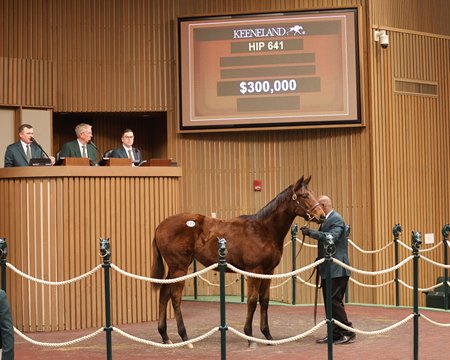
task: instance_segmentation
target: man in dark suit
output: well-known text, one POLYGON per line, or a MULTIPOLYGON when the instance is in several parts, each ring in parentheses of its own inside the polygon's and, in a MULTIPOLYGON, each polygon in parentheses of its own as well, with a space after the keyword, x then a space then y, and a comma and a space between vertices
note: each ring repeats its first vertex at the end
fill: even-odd
POLYGON ((75 132, 78 139, 63 144, 59 152, 59 158, 68 157, 82 157, 89 158, 92 164, 97 164, 97 151, 95 146, 91 142, 93 135, 92 130, 92 126, 84 123, 79 123, 75 128, 75 132))
POLYGON ((128 129, 123 131, 121 139, 123 145, 118 148, 113 150, 109 157, 114 158, 130 158, 133 163, 138 163, 142 161, 142 156, 140 150, 134 147, 133 148, 134 138, 134 134, 132 130, 128 129))
MULTIPOLYGON (((15 143, 9 145, 6 150, 4 158, 4 167, 17 167, 30 166, 30 159, 35 158, 41 159, 46 157, 40 147, 35 143, 33 138, 34 134, 33 127, 28 124, 22 124, 19 128, 19 141, 15 143)), ((54 162, 54 158, 50 157, 53 165, 54 162)))
MULTIPOLYGON (((302 226, 302 234, 310 237, 318 241, 318 259, 325 258, 325 249, 324 245, 327 240, 327 236, 332 236, 335 245, 336 251, 332 257, 339 260, 345 264, 349 265, 348 246, 348 242, 345 223, 341 215, 333 209, 332 202, 329 197, 323 195, 318 198, 319 203, 326 215, 326 221, 320 226, 319 230, 313 230, 302 226)), ((343 301, 349 279, 350 272, 333 262, 331 264, 331 280, 332 317, 347 326, 352 327, 352 323, 348 321, 343 301)), ((333 329, 333 344, 343 344, 353 342, 356 336, 354 332, 348 331, 334 324, 333 329)), ((325 265, 323 262, 318 269, 321 279, 321 284, 324 302, 326 305, 326 280, 325 265)), ((317 340, 318 343, 327 343, 328 340, 326 336, 325 338, 317 340)))
POLYGON ((2 353, 1 360, 14 360, 14 330, 9 303, 7 299, 5 291, 0 290, 0 346, 2 349, 2 353))

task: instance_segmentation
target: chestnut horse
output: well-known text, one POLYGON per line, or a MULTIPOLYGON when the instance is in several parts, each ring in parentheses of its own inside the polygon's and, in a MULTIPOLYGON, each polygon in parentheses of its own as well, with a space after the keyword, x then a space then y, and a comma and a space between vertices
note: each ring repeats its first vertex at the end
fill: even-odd
MULTIPOLYGON (((254 215, 244 215, 225 221, 198 214, 183 213, 166 218, 156 229, 153 244, 152 278, 162 279, 165 272, 163 258, 168 266, 167 280, 186 275, 194 257, 206 267, 218 262, 218 238, 225 238, 227 250, 226 261, 239 269, 255 273, 272 275, 282 256, 284 239, 297 215, 318 223, 324 222, 325 215, 317 200, 307 186, 310 180, 302 178, 294 185, 290 185, 254 215)), ((247 283, 247 314, 244 329, 245 335, 252 336, 252 322, 258 299, 260 304, 260 330, 268 340, 273 339, 270 333, 268 322, 268 310, 271 279, 262 279, 249 277, 247 283)), ((181 302, 184 285, 183 281, 163 285, 152 283, 156 287, 161 286, 159 302, 159 315, 158 330, 164 343, 171 343, 167 334, 167 303, 171 298, 179 334, 183 341, 189 341, 181 312, 181 302)))

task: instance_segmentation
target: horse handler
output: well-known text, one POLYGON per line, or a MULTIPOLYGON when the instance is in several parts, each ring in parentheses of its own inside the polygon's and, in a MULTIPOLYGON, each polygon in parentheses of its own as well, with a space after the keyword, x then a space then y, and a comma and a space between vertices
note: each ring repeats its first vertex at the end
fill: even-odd
MULTIPOLYGON (((332 202, 328 196, 323 195, 318 198, 319 203, 326 215, 326 219, 317 230, 310 229, 306 227, 301 227, 302 235, 310 237, 318 241, 318 260, 325 257, 325 251, 324 244, 328 236, 331 235, 335 243, 336 251, 333 257, 348 265, 349 264, 348 247, 348 242, 345 223, 341 215, 333 209, 332 202)), ((332 314, 333 318, 352 328, 352 323, 348 320, 343 300, 349 280, 350 272, 333 262, 331 264, 331 283, 332 292, 331 296, 332 306, 332 314)), ((333 344, 344 344, 353 342, 356 337, 356 333, 345 330, 337 325, 333 325, 333 344)), ((325 265, 324 263, 319 266, 318 272, 321 278, 321 286, 326 311, 326 280, 325 265)), ((316 341, 318 343, 327 343, 329 338, 325 337, 316 341)))
POLYGON ((5 360, 14 360, 14 330, 11 315, 10 307, 5 291, 0 289, 0 346, 2 349, 2 353, 0 359, 5 360))

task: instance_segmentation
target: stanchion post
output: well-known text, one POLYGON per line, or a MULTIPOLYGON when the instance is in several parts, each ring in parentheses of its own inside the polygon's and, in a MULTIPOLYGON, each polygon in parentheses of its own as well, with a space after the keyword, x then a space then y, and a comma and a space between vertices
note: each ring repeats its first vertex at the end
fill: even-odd
POLYGON ((111 322, 110 282, 110 268, 111 262, 110 258, 111 252, 110 246, 109 239, 102 238, 100 241, 100 253, 103 259, 102 267, 104 270, 104 279, 105 285, 104 289, 105 293, 105 325, 104 330, 106 333, 106 340, 107 360, 112 360, 112 339, 111 335, 112 331, 111 322))
MULTIPOLYGON (((291 229, 291 233, 292 253, 292 271, 296 271, 296 238, 298 230, 298 225, 294 224, 291 229)), ((295 273, 292 277, 292 304, 296 306, 296 276, 295 273)))
POLYGON ((327 239, 324 244, 325 250, 325 259, 326 281, 326 300, 325 298, 326 306, 327 329, 328 349, 328 359, 331 360, 333 359, 333 330, 334 322, 332 318, 332 302, 331 298, 332 296, 331 271, 332 255, 334 255, 336 250, 333 238, 331 234, 327 234, 327 239))
POLYGON ((6 293, 6 267, 8 248, 7 243, 5 238, 0 238, 0 246, 1 276, 1 287, 6 293))
POLYGON ((241 302, 244 303, 245 299, 244 300, 245 295, 244 297, 245 289, 245 278, 243 274, 241 274, 241 302))
MULTIPOLYGON (((399 235, 402 231, 400 224, 395 224, 392 231, 394 236, 395 256, 395 265, 397 266, 399 262, 399 245, 398 240, 399 242, 399 235)), ((395 270, 395 291, 396 297, 395 295, 396 301, 396 306, 399 306, 399 299, 400 295, 399 294, 399 270, 397 267, 395 270)))
POLYGON ((220 274, 220 320, 221 342, 221 360, 226 360, 226 331, 227 331, 225 307, 225 274, 227 266, 225 257, 227 253, 226 246, 226 240, 222 238, 218 238, 218 248, 219 262, 218 266, 220 274))
MULTIPOLYGON (((449 224, 445 224, 442 230, 443 240, 443 251, 444 265, 448 266, 448 235, 450 230, 450 226, 449 224)), ((449 286, 447 285, 449 280, 448 275, 448 270, 446 267, 444 270, 444 309, 447 310, 449 309, 449 286)))
POLYGON ((414 274, 413 272, 414 282, 413 298, 414 326, 414 360, 418 360, 418 337, 419 333, 418 328, 418 322, 420 314, 418 308, 418 269, 419 251, 421 243, 420 234, 421 233, 413 231, 412 234, 412 252, 414 257, 413 260, 413 268, 414 274))
MULTIPOLYGON (((345 226, 346 237, 347 243, 347 247, 348 245, 348 241, 350 237, 351 228, 347 223, 345 226)), ((345 296, 345 303, 348 303, 349 299, 349 286, 346 287, 345 296)))
MULTIPOLYGON (((198 298, 198 279, 196 275, 194 278, 194 299, 197 300, 198 298)), ((194 256, 193 265, 193 272, 196 273, 197 271, 197 262, 195 257, 194 256)))

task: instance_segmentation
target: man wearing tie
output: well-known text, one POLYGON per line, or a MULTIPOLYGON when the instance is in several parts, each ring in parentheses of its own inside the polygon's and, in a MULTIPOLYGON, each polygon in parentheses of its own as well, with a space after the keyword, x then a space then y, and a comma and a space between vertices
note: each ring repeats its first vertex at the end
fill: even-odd
POLYGON ((132 130, 128 129, 123 131, 121 139, 123 145, 111 152, 110 157, 113 158, 130 158, 133 163, 138 163, 142 161, 142 157, 141 153, 139 149, 133 147, 134 139, 134 134, 132 130))
MULTIPOLYGON (((32 126, 28 124, 22 124, 19 128, 19 141, 15 143, 9 145, 6 150, 4 157, 4 167, 19 167, 30 166, 30 159, 35 158, 41 159, 46 157, 43 152, 35 142, 33 142, 34 131, 32 126)), ((54 162, 54 158, 51 158, 53 164, 54 162)))
POLYGON ((82 157, 89 158, 93 164, 97 164, 97 151, 95 147, 91 142, 93 135, 92 130, 92 126, 84 123, 79 123, 75 128, 75 132, 78 139, 63 144, 59 152, 59 158, 68 157, 82 157))
MULTIPOLYGON (((315 230, 304 227, 301 228, 302 234, 310 237, 318 241, 318 259, 325 258, 325 249, 324 245, 330 236, 333 240, 336 250, 332 257, 339 260, 345 264, 349 265, 348 245, 348 240, 346 232, 346 225, 342 216, 334 210, 331 199, 327 195, 323 195, 318 198, 319 203, 326 215, 326 221, 320 226, 319 230, 315 230)), ((352 323, 348 319, 343 301, 350 275, 350 271, 333 262, 330 264, 331 270, 331 300, 332 314, 333 318, 339 321, 348 327, 352 327, 352 323)), ((354 332, 342 328, 337 325, 333 324, 333 344, 345 344, 353 342, 356 336, 354 332)), ((321 285, 325 308, 326 306, 326 278, 325 265, 323 262, 318 269, 321 280, 321 285)), ((329 338, 323 337, 315 342, 327 344, 329 338)))

